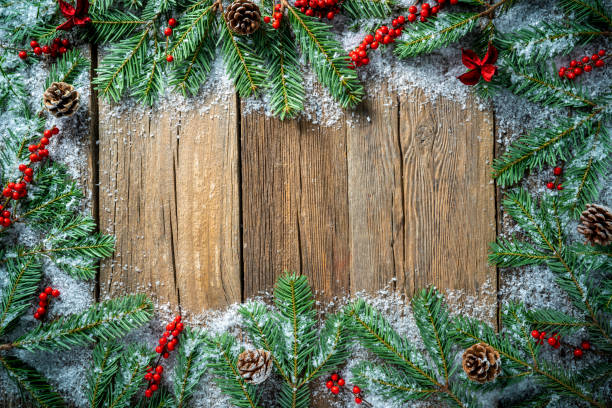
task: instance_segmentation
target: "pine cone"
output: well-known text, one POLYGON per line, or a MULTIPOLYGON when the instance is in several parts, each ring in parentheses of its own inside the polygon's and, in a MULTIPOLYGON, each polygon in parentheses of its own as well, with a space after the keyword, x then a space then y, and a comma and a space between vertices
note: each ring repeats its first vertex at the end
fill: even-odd
POLYGON ((499 353, 486 343, 476 343, 464 352, 462 366, 469 379, 481 383, 489 382, 495 379, 501 370, 501 362, 499 353))
POLYGON ((254 33, 255 31, 259 29, 261 21, 261 16, 260 11, 257 5, 251 1, 247 0, 236 0, 228 7, 225 13, 225 18, 233 32, 239 35, 246 35, 254 33))
POLYGON ((241 375, 247 383, 258 384, 264 382, 271 374, 273 364, 272 357, 269 351, 258 349, 256 350, 246 350, 239 355, 238 360, 238 368, 241 375))
POLYGON ((45 92, 43 96, 43 101, 46 108, 50 113, 57 117, 69 116, 75 113, 79 105, 79 94, 72 85, 64 82, 54 82, 45 92))
POLYGON ((581 224, 578 226, 577 230, 586 237, 588 243, 592 245, 598 244, 601 245, 609 245, 612 241, 612 210, 603 206, 595 204, 587 204, 586 208, 582 213, 580 217, 581 224))

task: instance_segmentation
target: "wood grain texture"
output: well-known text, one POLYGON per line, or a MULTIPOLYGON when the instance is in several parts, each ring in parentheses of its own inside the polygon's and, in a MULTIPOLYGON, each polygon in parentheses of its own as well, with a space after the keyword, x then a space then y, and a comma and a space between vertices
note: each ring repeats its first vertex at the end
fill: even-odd
POLYGON ((233 96, 228 104, 213 103, 207 113, 201 114, 195 109, 187 113, 169 111, 159 112, 124 112, 119 116, 112 114, 107 104, 100 103, 100 141, 99 145, 100 187, 100 229, 116 234, 117 240, 115 256, 101 268, 101 294, 144 291, 151 293, 157 301, 183 306, 189 312, 200 312, 206 309, 224 306, 241 299, 239 244, 238 148, 236 102, 233 96))
POLYGON ((350 263, 348 233, 346 134, 344 128, 326 128, 310 124, 304 120, 282 121, 257 114, 246 114, 241 119, 241 150, 242 180, 244 289, 246 298, 271 289, 277 277, 285 271, 293 271, 307 275, 315 291, 324 292, 320 298, 327 299, 349 290, 349 271, 350 263))
MULTIPOLYGON (((496 285, 496 270, 487 263, 488 243, 495 239, 496 226, 494 185, 489 174, 494 151, 493 120, 491 112, 479 110, 477 102, 469 98, 464 109, 459 103, 440 98, 431 103, 421 90, 400 98, 399 124, 403 165, 405 200, 405 270, 403 276, 398 277, 398 285, 405 287, 408 293, 431 284, 443 289, 464 289, 467 293, 478 294, 482 285, 496 285)), ((494 307, 496 300, 492 294, 481 300, 494 307)))
POLYGON ((403 193, 399 131, 399 107, 397 95, 383 89, 376 92, 370 91, 366 99, 353 115, 352 125, 347 128, 348 174, 348 200, 350 219, 350 248, 351 252, 350 279, 352 293, 362 290, 373 292, 389 285, 394 288, 393 279, 404 270, 404 234, 403 193))

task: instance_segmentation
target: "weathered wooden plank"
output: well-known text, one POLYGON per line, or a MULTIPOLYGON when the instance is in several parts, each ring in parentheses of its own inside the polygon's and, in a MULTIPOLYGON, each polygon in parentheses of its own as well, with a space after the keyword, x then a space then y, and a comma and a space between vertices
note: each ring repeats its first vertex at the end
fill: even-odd
POLYGON ((186 113, 169 110, 161 112, 145 112, 125 111, 117 116, 105 102, 100 104, 99 174, 100 178, 100 228, 117 236, 116 254, 101 270, 101 290, 102 294, 144 291, 151 293, 157 301, 184 306, 188 312, 199 312, 205 309, 222 306, 240 300, 238 153, 236 102, 234 96, 226 103, 211 103, 217 95, 212 95, 202 103, 212 105, 205 115, 196 110, 186 113))
MULTIPOLYGON (((463 108, 460 103, 440 98, 431 103, 421 90, 410 95, 401 97, 399 118, 404 180, 405 232, 405 274, 398 277, 398 285, 405 287, 408 292, 433 284, 442 289, 465 289, 466 293, 477 294, 483 285, 490 284, 494 289, 496 284, 496 270, 487 263, 488 243, 495 239, 496 226, 494 185, 490 178, 490 165, 494 151, 493 118, 489 111, 478 110, 478 103, 470 98, 463 108)), ((482 301, 495 307, 495 294, 482 294, 482 301)))
POLYGON ((376 92, 371 91, 353 115, 352 126, 347 127, 348 181, 350 225, 350 248, 351 252, 350 279, 352 293, 362 290, 373 292, 390 284, 393 288, 393 279, 404 270, 404 234, 403 191, 399 131, 399 106, 397 96, 383 89, 376 92))
POLYGON ((272 288, 276 278, 285 270, 299 272, 308 276, 315 290, 324 292, 323 298, 329 298, 349 290, 349 270, 350 264, 348 234, 346 136, 344 128, 326 128, 310 124, 305 120, 282 121, 251 113, 244 116, 241 121, 241 151, 242 177, 244 290, 247 297, 272 288))

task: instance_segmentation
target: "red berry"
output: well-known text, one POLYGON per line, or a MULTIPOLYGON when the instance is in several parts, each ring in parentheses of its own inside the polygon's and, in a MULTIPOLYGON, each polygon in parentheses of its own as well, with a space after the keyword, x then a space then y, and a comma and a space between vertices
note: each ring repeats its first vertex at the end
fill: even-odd
POLYGON ((172 55, 167 55, 166 59, 168 63, 169 62, 173 62, 174 59, 172 55))
MULTIPOLYGON (((279 20, 275 20, 272 24, 272 26, 274 29, 278 29, 280 26, 280 22, 279 20)), ((310 8, 308 11, 312 11, 310 8)), ((307 11, 306 15, 309 15, 307 11)))
POLYGON ((565 67, 561 67, 558 72, 559 77, 563 77, 565 75, 566 69, 565 67))
POLYGON ((154 392, 158 390, 158 385, 156 384, 151 384, 150 389, 153 393, 154 392))
POLYGON ((330 389, 332 393, 336 395, 339 394, 340 389, 339 388, 339 387, 334 385, 334 387, 333 385, 331 389, 330 389))
POLYGON ((336 381, 339 379, 339 375, 337 373, 333 373, 331 376, 331 380, 335 382, 336 381))
POLYGON ((581 345, 582 349, 587 350, 589 350, 591 346, 589 342, 587 341, 582 341, 581 345))
POLYGON ((46 45, 42 47, 42 52, 46 54, 49 54, 50 52, 50 47, 46 45))
POLYGON ((40 47, 35 47, 33 50, 34 54, 39 55, 43 54, 42 53, 42 48, 40 47))
POLYGON ((566 75, 567 78, 571 80, 573 80, 575 78, 575 74, 572 72, 568 72, 566 75))
POLYGON ((67 51, 66 47, 60 47, 59 49, 59 53, 62 54, 66 53, 67 51))
POLYGON ((600 59, 595 62, 595 66, 599 68, 599 67, 603 67, 604 65, 604 61, 600 59))
POLYGON ((584 69, 585 72, 591 72, 592 70, 592 66, 587 64, 586 64, 583 69, 584 69))
POLYGON ((269 16, 264 16, 264 18, 263 18, 265 23, 269 23, 271 19, 269 16))
POLYGON ((35 154, 31 154, 29 157, 30 161, 32 162, 36 162, 40 160, 38 156, 35 154))
POLYGON ((176 337, 178 336, 180 332, 177 330, 173 330, 171 334, 172 334, 172 336, 176 337))
POLYGON ((38 301, 40 302, 38 303, 40 307, 45 307, 45 309, 48 305, 48 304, 47 300, 40 300, 42 301, 38 301))
POLYGON ((145 397, 149 398, 152 396, 152 392, 151 389, 147 389, 145 392, 145 397))
POLYGON ((18 54, 19 58, 23 60, 27 58, 27 56, 28 56, 26 51, 20 51, 18 54))
POLYGON ((53 291, 54 290, 50 287, 46 287, 44 291, 47 295, 51 295, 53 291))
POLYGON ((43 292, 39 294, 39 299, 42 300, 46 300, 48 296, 46 293, 43 292))
POLYGON ((578 76, 582 74, 583 72, 582 68, 578 67, 574 68, 574 72, 573 70, 575 76, 578 76))
POLYGON ((49 139, 46 137, 42 137, 44 138, 41 138, 40 144, 44 145, 48 145, 49 143, 49 139))
POLYGON ((583 62, 581 63, 587 63, 589 62, 589 58, 588 56, 584 56, 581 61, 583 62))
POLYGON ((576 348, 573 353, 576 358, 581 358, 583 355, 583 351, 577 348, 576 348))
POLYGON ((157 346, 155 350, 157 354, 158 353, 162 353, 163 349, 163 347, 161 346, 157 346))
POLYGON ((602 49, 600 50, 599 50, 598 54, 601 58, 602 57, 606 54, 606 51, 602 49))
POLYGON ((458 0, 450 0, 450 4, 452 5, 456 5, 458 2, 458 0))
POLYGON ((405 22, 406 21, 404 16, 400 15, 397 19, 398 23, 403 25, 405 22))
POLYGON ((153 380, 157 383, 159 383, 161 380, 161 376, 157 373, 153 375, 153 380))
POLYGON ((52 134, 55 135, 57 135, 59 132, 59 128, 58 128, 54 126, 51 130, 52 130, 52 134))
POLYGON ((562 189, 563 191, 563 186, 560 184, 557 185, 557 190, 561 191, 562 189))
POLYGON ((554 337, 550 337, 547 341, 549 345, 554 346, 556 345, 557 341, 558 340, 554 337))
POLYGON ((355 402, 356 404, 360 404, 362 403, 362 399, 359 397, 355 397, 355 402))
POLYGON ((429 9, 430 7, 431 6, 427 3, 423 3, 421 6, 422 9, 429 9))
POLYGON ((410 6, 408 10, 410 14, 416 14, 417 10, 417 7, 413 5, 414 6, 410 6))
POLYGON ((398 26, 399 23, 398 23, 397 19, 393 19, 392 21, 392 25, 394 28, 398 26))
POLYGON ((173 351, 175 348, 175 343, 170 342, 167 346, 167 348, 169 351, 173 351))
POLYGON ((37 312, 35 312, 33 316, 34 316, 35 319, 39 320, 41 317, 39 313, 37 312))
POLYGON ((552 190, 552 188, 553 190, 555 186, 553 182, 548 182, 546 185, 547 188, 552 190))
POLYGON ((177 323, 176 326, 176 331, 177 329, 180 333, 182 331, 184 327, 182 323, 177 323))
POLYGON ((179 315, 177 315, 174 320, 175 323, 177 323, 181 321, 181 316, 179 315))
POLYGON ((163 346, 164 345, 167 343, 167 338, 163 337, 159 339, 159 345, 163 346))
POLYGON ((49 153, 47 149, 40 149, 38 153, 39 156, 42 157, 46 157, 50 154, 49 153))
POLYGON ((364 65, 368 65, 370 61, 369 58, 363 58, 361 61, 362 64, 364 65))
POLYGON ((416 21, 416 14, 412 13, 410 13, 407 18, 409 22, 413 22, 416 21))
POLYGON ((431 8, 431 13, 434 15, 438 13, 439 11, 439 7, 437 6, 435 6, 431 8))
POLYGON ((168 27, 166 29, 165 27, 164 34, 166 36, 171 36, 173 32, 172 28, 168 27))
POLYGON ((64 47, 68 47, 70 45, 70 41, 67 39, 63 39, 62 38, 61 43, 64 47))
POLYGON ((420 13, 421 17, 429 17, 430 15, 430 11, 427 7, 427 9, 422 9, 420 13))
POLYGON ((170 18, 168 21, 168 25, 171 27, 175 27, 177 24, 177 20, 173 18, 170 18))
POLYGON ((368 44, 372 44, 370 43, 374 42, 374 36, 373 36, 370 34, 369 34, 365 36, 364 41, 368 44))
POLYGON ((155 370, 158 374, 162 374, 163 372, 163 367, 160 365, 158 365, 155 369, 155 370))
POLYGON ((370 46, 373 49, 377 49, 379 46, 379 42, 375 41, 371 43, 370 46))
POLYGON ((345 380, 342 378, 341 377, 338 381, 338 385, 340 386, 344 386, 345 384, 345 380))
POLYGON ((330 380, 326 382, 326 387, 329 389, 331 389, 334 384, 333 381, 330 380))
POLYGON ((335 12, 331 11, 327 13, 327 18, 328 20, 332 20, 334 17, 334 13, 335 12))
POLYGON ((570 60, 570 67, 572 68, 576 67, 578 63, 577 62, 576 60, 572 60, 571 62, 570 60))
POLYGON ((38 42, 34 40, 33 39, 30 43, 31 48, 35 48, 39 46, 38 42))
POLYGON ((419 20, 422 22, 426 22, 427 20, 427 18, 423 16, 420 16, 419 20))
POLYGON ((40 307, 37 309, 37 313, 42 316, 43 315, 46 313, 46 309, 44 307, 40 307))
POLYGON ((10 218, 3 218, 2 221, 2 225, 5 227, 7 227, 11 225, 12 221, 11 222, 10 218))
POLYGON ((31 153, 36 151, 37 149, 38 151, 38 146, 33 144, 28 146, 28 149, 31 153))
POLYGON ((169 358, 169 354, 170 353, 166 352, 163 354, 163 358, 165 359, 169 358))
POLYGON ((20 172, 24 172, 27 167, 25 164, 20 164, 19 167, 18 166, 20 172))
POLYGON ((533 330, 531 333, 532 337, 536 338, 536 339, 538 338, 540 333, 536 330, 533 330))
POLYGON ((52 291, 52 295, 55 299, 56 298, 60 296, 60 291, 56 289, 52 291))
POLYGON ((148 373, 145 374, 144 378, 146 381, 150 381, 152 378, 152 374, 148 372, 148 373))
POLYGON ((28 167, 24 171, 25 176, 27 176, 32 177, 33 175, 33 169, 28 167))
POLYGON ((355 385, 353 388, 352 392, 355 394, 359 394, 361 391, 361 389, 357 386, 355 385))
POLYGON ((562 174, 562 170, 560 166, 559 168, 558 166, 553 169, 553 171, 554 175, 558 176, 562 174))

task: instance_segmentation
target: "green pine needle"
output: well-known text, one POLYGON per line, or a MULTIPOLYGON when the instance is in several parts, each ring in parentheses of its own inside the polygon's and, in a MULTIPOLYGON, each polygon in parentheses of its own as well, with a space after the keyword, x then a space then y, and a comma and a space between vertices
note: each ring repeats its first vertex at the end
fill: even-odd
POLYGON ((121 357, 122 346, 112 341, 107 342, 101 342, 97 344, 93 351, 93 359, 92 366, 87 375, 87 396, 90 408, 99 408, 107 398, 114 378, 119 369, 119 360, 121 357))
POLYGON ((21 393, 27 395, 38 407, 47 408, 60 408, 66 406, 60 395, 56 392, 44 377, 34 368, 25 362, 16 357, 2 354, 0 354, 0 367, 4 368, 10 379, 16 383, 21 393))
POLYGON ((356 19, 370 20, 376 18, 386 18, 390 16, 392 11, 392 7, 395 5, 393 1, 389 0, 344 0, 341 4, 341 8, 344 14, 351 18, 356 19))
POLYGON ((2 259, 5 260, 5 268, 8 273, 8 284, 2 288, 2 296, 0 300, 0 335, 9 331, 28 308, 32 307, 32 299, 38 290, 38 286, 42 278, 42 266, 35 257, 25 257, 21 256, 15 258, 3 256, 2 259))
POLYGON ((207 368, 206 364, 208 356, 206 346, 207 336, 203 331, 195 329, 187 328, 181 333, 181 342, 178 351, 178 356, 174 374, 174 390, 175 400, 173 406, 177 408, 185 408, 194 394, 195 389, 199 382, 201 377, 205 374, 207 368))
POLYGON ((147 366, 149 366, 156 354, 141 346, 129 345, 120 356, 119 367, 115 379, 107 395, 105 403, 105 408, 127 408, 132 406, 131 399, 146 382, 144 378, 147 366))
POLYGON ((559 0, 560 5, 566 14, 572 17, 575 21, 588 20, 605 25, 607 27, 612 26, 612 17, 607 13, 600 0, 559 0))
POLYGON ((45 82, 45 90, 54 82, 60 82, 73 83, 80 73, 89 67, 89 60, 81 55, 80 51, 78 49, 74 49, 67 52, 52 65, 50 69, 49 74, 45 82))

